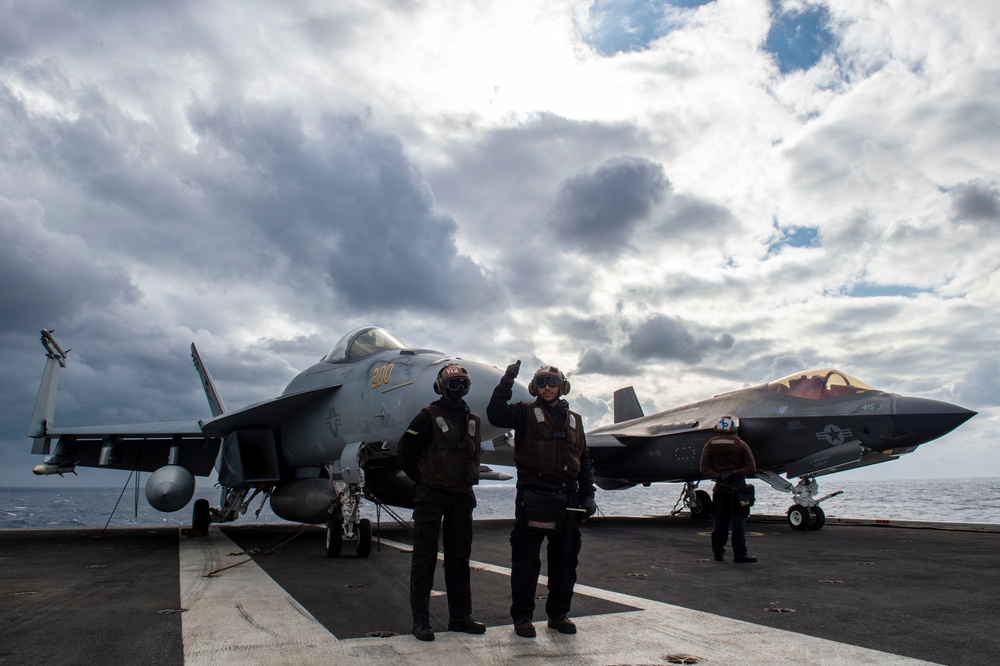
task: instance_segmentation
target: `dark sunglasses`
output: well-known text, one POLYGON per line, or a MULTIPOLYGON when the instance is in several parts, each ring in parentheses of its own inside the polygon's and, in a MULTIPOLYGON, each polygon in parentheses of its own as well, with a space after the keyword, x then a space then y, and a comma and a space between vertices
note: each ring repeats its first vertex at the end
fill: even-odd
POLYGON ((536 387, 542 387, 547 386, 554 387, 558 387, 562 385, 563 381, 560 377, 549 375, 545 375, 534 378, 533 382, 536 387))
POLYGON ((455 390, 461 389, 463 388, 468 389, 471 383, 469 379, 460 377, 455 377, 457 378, 452 378, 447 381, 446 386, 448 389, 455 390))

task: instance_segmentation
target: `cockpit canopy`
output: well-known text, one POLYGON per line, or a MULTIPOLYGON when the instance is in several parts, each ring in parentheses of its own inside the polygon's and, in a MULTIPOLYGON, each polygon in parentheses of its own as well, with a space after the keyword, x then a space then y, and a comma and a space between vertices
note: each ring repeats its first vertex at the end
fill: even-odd
POLYGON ((356 360, 380 351, 396 349, 410 349, 390 332, 382 328, 373 326, 368 326, 353 330, 340 339, 323 361, 333 363, 341 363, 356 360))
POLYGON ((847 396, 853 396, 869 392, 877 392, 878 390, 857 379, 837 370, 825 368, 796 373, 767 384, 768 391, 779 394, 815 400, 822 400, 847 396))

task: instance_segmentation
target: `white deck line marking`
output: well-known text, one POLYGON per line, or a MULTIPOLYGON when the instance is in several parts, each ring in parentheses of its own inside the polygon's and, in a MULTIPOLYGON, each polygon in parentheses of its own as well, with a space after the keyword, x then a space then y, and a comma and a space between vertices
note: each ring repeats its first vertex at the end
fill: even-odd
MULTIPOLYGON (((481 636, 439 631, 434 642, 422 642, 409 635, 386 638, 336 639, 252 561, 205 579, 204 574, 241 560, 228 555, 241 550, 216 527, 205 538, 180 538, 180 573, 183 635, 185 664, 192 666, 223 664, 273 663, 313 666, 317 663, 379 664, 445 665, 505 665, 515 661, 521 666, 562 664, 664 663, 665 655, 682 654, 698 657, 700 664, 839 665, 927 664, 931 663, 731 619, 660 602, 578 584, 576 592, 641 609, 637 611, 574 618, 580 633, 568 636, 546 628, 544 620, 536 621, 537 639, 517 638, 509 624, 490 628, 481 636)), ((473 561, 473 568, 509 576, 509 568, 473 561)), ((411 545, 382 539, 382 545, 407 550, 411 545)))

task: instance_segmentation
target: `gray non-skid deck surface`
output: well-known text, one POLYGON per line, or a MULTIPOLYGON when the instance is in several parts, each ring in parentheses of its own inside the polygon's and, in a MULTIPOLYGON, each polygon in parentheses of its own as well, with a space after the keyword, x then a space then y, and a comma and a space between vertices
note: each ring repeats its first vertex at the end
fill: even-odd
MULTIPOLYGON (((190 571, 193 566, 209 571, 247 559, 231 553, 269 544, 296 529, 294 525, 225 528, 202 540, 179 536, 177 529, 116 529, 97 539, 100 530, 0 531, 0 664, 185 663, 255 663, 253 634, 263 632, 260 644, 302 664, 338 642, 346 655, 375 657, 387 650, 404 662, 422 663, 436 654, 448 664, 473 656, 483 662, 542 659, 580 663, 626 663, 607 656, 637 650, 630 663, 648 663, 648 651, 682 644, 688 635, 705 663, 723 663, 727 648, 713 652, 711 636, 747 635, 746 663, 845 663, 844 658, 879 664, 888 654, 948 664, 989 664, 1000 654, 1000 634, 994 629, 1000 613, 1000 533, 829 524, 819 532, 794 532, 779 521, 749 524, 751 552, 761 557, 757 565, 712 562, 707 526, 686 519, 604 518, 586 524, 573 614, 582 633, 566 638, 544 629, 543 598, 536 615, 539 637, 535 642, 514 637, 509 622, 509 521, 482 521, 475 524, 473 594, 476 617, 491 627, 484 638, 446 633, 447 598, 435 595, 431 606, 440 640, 424 645, 411 638, 408 600, 409 534, 399 526, 382 526, 384 544, 366 559, 354 558, 349 544, 342 559, 326 558, 321 530, 310 530, 269 554, 211 578, 190 571), (281 644, 282 629, 269 629, 251 607, 258 593, 266 592, 262 573, 297 612, 325 628, 331 641, 295 638, 281 644), (237 581, 242 581, 226 596, 209 600, 211 589, 237 581), (840 643, 889 653, 835 652, 840 643), (397 637, 358 638, 379 632, 397 637), (182 597, 193 606, 181 615, 182 597), (682 608, 713 614, 693 615, 682 608)), ((444 589, 440 562, 436 589, 444 589)))

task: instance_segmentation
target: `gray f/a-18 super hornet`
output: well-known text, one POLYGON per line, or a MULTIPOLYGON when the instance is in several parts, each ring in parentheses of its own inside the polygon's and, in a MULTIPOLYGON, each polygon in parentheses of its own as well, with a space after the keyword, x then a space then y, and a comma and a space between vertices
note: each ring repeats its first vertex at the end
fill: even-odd
MULTIPOLYGON (((216 468, 222 492, 219 507, 211 507, 204 498, 194 503, 193 529, 204 531, 210 522, 230 522, 246 512, 253 497, 263 492, 276 516, 289 521, 327 525, 327 553, 338 557, 344 541, 354 541, 359 556, 367 556, 371 549, 371 522, 359 515, 363 497, 394 506, 413 506, 413 484, 398 467, 396 444, 417 411, 436 399, 432 389, 439 370, 450 362, 459 362, 469 374, 472 387, 465 399, 475 413, 483 414, 492 392, 504 372, 486 364, 452 357, 436 351, 409 348, 386 329, 369 326, 349 332, 316 364, 297 375, 279 397, 234 411, 227 411, 193 343, 190 350, 209 402, 212 418, 194 421, 57 428, 54 422, 58 370, 66 365, 67 354, 47 329, 40 332, 47 358, 27 437, 34 439, 33 453, 47 456, 33 471, 40 475, 74 473, 77 466, 152 472, 145 485, 146 499, 155 510, 170 512, 184 508, 193 497, 196 476, 209 476, 216 468)), ((483 421, 483 451, 492 451, 494 439, 503 444, 504 432, 483 421)), ((482 466, 480 478, 505 480, 511 477, 482 466)), ((517 399, 530 400, 527 389, 520 381, 514 385, 517 399)))
POLYGON ((950 432, 977 413, 946 402, 887 393, 836 370, 824 369, 797 373, 769 383, 723 394, 645 417, 632 386, 614 392, 614 423, 586 432, 598 486, 611 490, 659 482, 684 482, 678 505, 689 509, 693 517, 704 518, 711 514, 711 498, 706 491, 696 489, 702 477, 699 468, 702 450, 719 418, 727 414, 737 420, 740 437, 751 447, 758 469, 757 476, 778 490, 792 493, 794 502, 787 511, 787 520, 793 529, 821 529, 826 517, 818 503, 839 493, 817 499, 818 485, 814 477, 892 460, 950 432), (788 480, 798 477, 795 486, 788 480))

